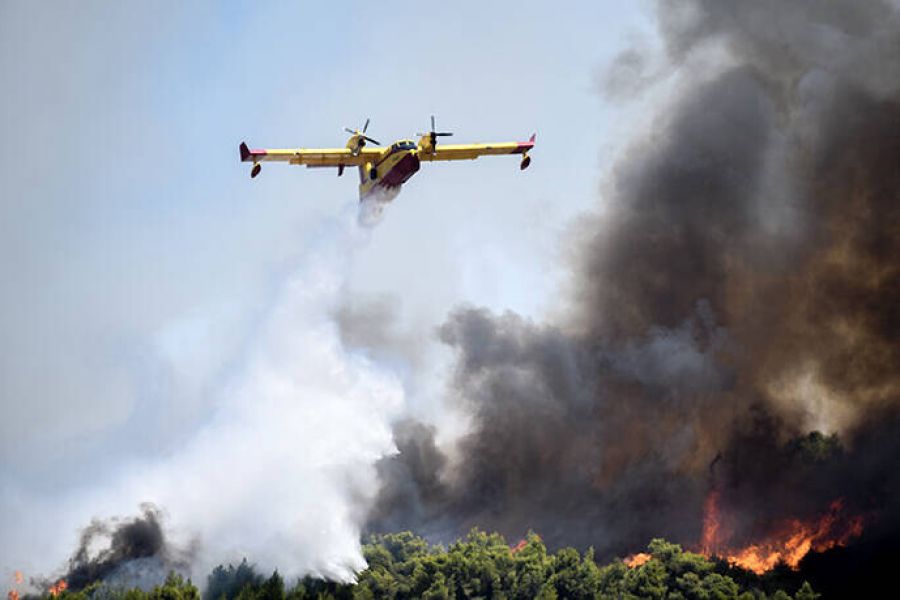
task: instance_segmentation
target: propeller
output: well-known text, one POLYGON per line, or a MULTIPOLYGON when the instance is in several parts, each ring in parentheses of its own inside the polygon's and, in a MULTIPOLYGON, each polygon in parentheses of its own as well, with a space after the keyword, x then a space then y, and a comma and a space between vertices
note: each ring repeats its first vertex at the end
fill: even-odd
POLYGON ((368 117, 364 126, 361 131, 357 129, 358 130, 352 130, 346 127, 343 129, 348 133, 355 135, 376 145, 380 145, 380 142, 372 138, 365 135, 370 121, 368 117))
POLYGON ((435 131, 436 128, 435 123, 435 119, 434 115, 431 115, 431 131, 424 133, 416 133, 417 136, 430 136, 432 146, 435 146, 437 142, 437 137, 442 137, 451 136, 454 134, 451 132, 439 132, 435 131))

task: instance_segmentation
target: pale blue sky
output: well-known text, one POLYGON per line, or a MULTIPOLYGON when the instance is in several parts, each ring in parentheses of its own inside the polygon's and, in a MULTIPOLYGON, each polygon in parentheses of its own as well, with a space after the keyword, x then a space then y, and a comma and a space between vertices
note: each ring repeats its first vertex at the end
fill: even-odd
POLYGON ((583 211, 597 205, 604 162, 622 147, 626 112, 605 103, 598 91, 598 72, 635 36, 653 37, 652 11, 644 4, 607 1, 559 3, 483 2, 6 2, 0 5, 0 132, 0 278, 2 473, 1 512, 30 495, 61 494, 94 478, 113 477, 127 457, 170 452, 206 417, 214 389, 240 360, 284 279, 354 205, 357 197, 355 172, 336 179, 333 172, 269 164, 255 181, 238 161, 237 144, 245 139, 253 146, 343 146, 343 126, 358 126, 371 117, 370 134, 386 143, 426 128, 434 113, 439 127, 456 132, 455 142, 525 139, 536 130, 538 137, 530 170, 520 173, 516 158, 497 157, 458 164, 427 164, 405 187, 361 253, 348 263, 344 283, 347 297, 389 299, 395 307, 393 330, 413 345, 426 343, 451 308, 463 302, 540 317, 560 291, 566 227, 583 211))

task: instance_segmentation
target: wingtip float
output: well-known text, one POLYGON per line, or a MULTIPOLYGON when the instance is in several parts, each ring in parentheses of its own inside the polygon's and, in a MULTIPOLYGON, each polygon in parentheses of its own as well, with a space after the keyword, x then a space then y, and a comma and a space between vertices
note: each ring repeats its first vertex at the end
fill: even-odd
POLYGON ((438 144, 438 138, 452 136, 453 132, 437 132, 433 115, 430 131, 416 134, 420 137, 417 142, 409 139, 401 139, 388 146, 381 147, 379 142, 366 134, 369 123, 369 118, 361 129, 344 128, 351 135, 344 148, 252 149, 243 141, 239 147, 241 161, 253 163, 250 173, 252 179, 260 175, 262 162, 283 162, 310 167, 337 168, 338 177, 342 175, 346 167, 357 167, 359 175, 359 196, 361 201, 374 193, 385 191, 395 192, 418 171, 422 162, 464 160, 471 160, 488 155, 521 155, 520 169, 525 170, 532 163, 528 152, 535 146, 536 134, 532 134, 528 141, 468 144, 438 144))

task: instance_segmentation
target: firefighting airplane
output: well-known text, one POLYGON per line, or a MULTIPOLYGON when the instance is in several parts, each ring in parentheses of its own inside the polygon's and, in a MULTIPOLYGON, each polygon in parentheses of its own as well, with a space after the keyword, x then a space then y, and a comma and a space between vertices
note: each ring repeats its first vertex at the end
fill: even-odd
POLYGON ((378 145, 378 141, 366 135, 369 118, 361 130, 344 129, 351 134, 345 148, 305 149, 250 149, 245 142, 240 144, 241 162, 253 162, 250 174, 253 179, 261 172, 261 162, 278 161, 310 167, 335 167, 340 177, 347 166, 357 166, 360 180, 359 189, 360 202, 373 194, 381 193, 393 197, 402 185, 419 170, 421 161, 463 160, 478 158, 483 155, 522 154, 520 169, 525 170, 532 161, 527 152, 534 147, 536 135, 532 135, 528 141, 453 145, 437 144, 438 137, 452 136, 452 132, 435 132, 435 118, 431 116, 431 132, 415 134, 420 137, 418 143, 408 139, 399 140, 387 147, 377 148, 366 147, 367 142, 378 145))

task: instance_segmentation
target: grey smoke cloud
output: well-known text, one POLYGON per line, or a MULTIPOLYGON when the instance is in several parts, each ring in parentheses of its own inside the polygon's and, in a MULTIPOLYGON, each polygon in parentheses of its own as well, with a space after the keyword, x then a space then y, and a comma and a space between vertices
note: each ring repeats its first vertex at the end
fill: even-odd
POLYGON ((554 545, 592 545, 605 554, 632 552, 659 535, 693 546, 699 541, 704 498, 713 485, 723 488, 724 503, 745 518, 738 534, 760 533, 780 518, 811 515, 844 496, 855 511, 881 511, 884 531, 896 531, 896 500, 874 490, 894 489, 895 447, 869 443, 895 432, 900 386, 898 255, 898 79, 886 75, 899 58, 898 6, 887 2, 695 2, 658 2, 657 12, 666 55, 657 59, 676 69, 653 118, 612 168, 600 213, 578 224, 567 311, 546 322, 470 307, 451 313, 440 334, 458 357, 450 394, 470 419, 470 428, 447 454, 434 454, 432 435, 407 425, 396 433, 400 454, 379 467, 385 488, 370 521, 373 529, 408 527, 447 540, 475 525, 517 536, 532 528, 554 545), (816 466, 782 444, 815 429, 837 433, 849 451, 843 460, 816 466))

